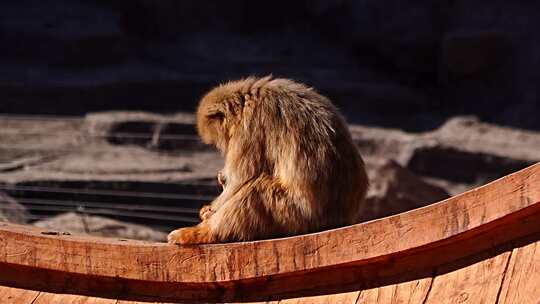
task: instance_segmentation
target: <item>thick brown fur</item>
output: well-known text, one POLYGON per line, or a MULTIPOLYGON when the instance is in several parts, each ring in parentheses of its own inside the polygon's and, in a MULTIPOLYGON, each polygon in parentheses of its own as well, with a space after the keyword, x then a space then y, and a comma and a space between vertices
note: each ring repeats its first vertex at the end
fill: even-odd
POLYGON ((311 88, 291 80, 266 77, 244 79, 223 84, 213 89, 201 100, 197 114, 198 131, 204 142, 215 145, 225 156, 225 164, 220 181, 226 182, 223 192, 208 206, 203 207, 200 214, 202 222, 197 226, 175 230, 169 234, 169 243, 189 244, 244 241, 308 233, 356 223, 362 210, 368 183, 363 161, 353 143, 345 121, 331 102, 311 88))

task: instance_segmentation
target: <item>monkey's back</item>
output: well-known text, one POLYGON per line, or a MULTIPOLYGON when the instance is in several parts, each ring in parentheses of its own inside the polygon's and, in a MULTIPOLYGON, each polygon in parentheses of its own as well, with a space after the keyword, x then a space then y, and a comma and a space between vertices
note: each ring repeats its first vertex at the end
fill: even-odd
POLYGON ((329 100, 312 89, 298 83, 284 79, 274 79, 269 81, 254 91, 257 95, 250 116, 245 117, 245 127, 246 139, 256 145, 264 142, 269 174, 273 174, 283 184, 285 188, 297 198, 296 202, 310 219, 309 230, 313 231, 356 223, 367 189, 368 183, 363 161, 354 144, 345 122, 337 109, 329 100))

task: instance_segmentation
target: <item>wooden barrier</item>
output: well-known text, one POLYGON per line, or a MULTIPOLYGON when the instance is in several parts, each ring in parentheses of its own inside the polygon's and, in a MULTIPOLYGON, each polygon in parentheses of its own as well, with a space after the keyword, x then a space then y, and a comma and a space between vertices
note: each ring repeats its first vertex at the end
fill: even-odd
POLYGON ((251 242, 179 247, 163 244, 79 236, 0 222, 0 285, 36 290, 142 301, 201 301, 216 302, 239 301, 259 301, 345 292, 394 284, 430 276, 435 267, 474 263, 467 259, 481 253, 496 256, 511 242, 535 242, 540 232, 540 163, 484 186, 429 206, 378 220, 323 232, 287 238, 251 242))

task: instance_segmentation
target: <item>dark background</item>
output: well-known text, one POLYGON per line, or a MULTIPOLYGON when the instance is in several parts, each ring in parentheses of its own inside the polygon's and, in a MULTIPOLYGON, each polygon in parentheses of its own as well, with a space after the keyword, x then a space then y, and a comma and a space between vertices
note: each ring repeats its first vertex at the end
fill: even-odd
POLYGON ((226 80, 252 75, 272 75, 293 78, 308 83, 332 99, 343 111, 350 122, 420 131, 436 128, 452 115, 474 114, 482 120, 512 127, 540 130, 538 91, 540 59, 540 5, 538 1, 383 1, 379 0, 255 1, 237 0, 233 1, 71 0, 46 1, 20 0, 2 0, 0 4, 0 113, 75 115, 114 109, 160 112, 193 111, 199 97, 212 86, 226 80))

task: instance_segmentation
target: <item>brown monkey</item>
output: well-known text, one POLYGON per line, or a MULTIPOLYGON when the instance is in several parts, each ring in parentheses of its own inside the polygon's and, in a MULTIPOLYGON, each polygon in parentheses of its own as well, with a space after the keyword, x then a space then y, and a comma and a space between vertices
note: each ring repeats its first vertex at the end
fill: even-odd
POLYGON ((220 85, 212 90, 201 100, 197 113, 197 123, 198 131, 204 142, 215 145, 224 155, 225 161, 222 177, 226 177, 225 189, 210 205, 203 207, 200 214, 202 222, 196 226, 175 230, 168 235, 169 243, 186 244, 244 241, 308 233, 356 223, 363 207, 368 183, 363 161, 352 141, 346 123, 331 102, 311 88, 291 80, 266 78, 249 78, 220 85))

